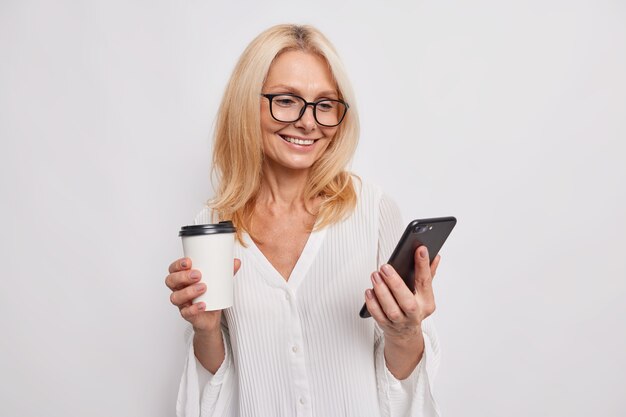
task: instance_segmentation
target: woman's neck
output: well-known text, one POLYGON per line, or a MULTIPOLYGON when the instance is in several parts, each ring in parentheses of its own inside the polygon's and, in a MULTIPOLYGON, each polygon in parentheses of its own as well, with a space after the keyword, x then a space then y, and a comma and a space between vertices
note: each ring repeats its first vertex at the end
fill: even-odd
POLYGON ((272 166, 266 163, 263 168, 263 178, 257 199, 255 204, 261 204, 265 206, 271 206, 278 209, 284 209, 291 210, 304 208, 306 203, 304 194, 309 173, 309 170, 293 170, 280 167, 272 166))

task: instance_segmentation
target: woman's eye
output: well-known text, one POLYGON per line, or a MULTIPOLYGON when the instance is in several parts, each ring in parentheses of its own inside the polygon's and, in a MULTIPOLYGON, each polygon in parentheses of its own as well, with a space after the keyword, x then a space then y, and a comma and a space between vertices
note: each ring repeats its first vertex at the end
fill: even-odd
POLYGON ((276 97, 274 100, 275 104, 286 107, 293 106, 296 104, 296 100, 290 97, 276 97))
POLYGON ((335 103, 334 102, 326 101, 324 102, 319 102, 317 106, 319 111, 330 111, 334 109, 335 105, 335 103))

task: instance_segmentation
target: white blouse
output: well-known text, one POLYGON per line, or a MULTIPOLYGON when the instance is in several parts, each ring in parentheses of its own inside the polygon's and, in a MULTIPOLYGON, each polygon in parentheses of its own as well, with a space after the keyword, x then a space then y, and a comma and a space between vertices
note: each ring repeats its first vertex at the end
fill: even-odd
MULTIPOLYGON (((405 227, 397 206, 376 187, 365 184, 358 187, 359 198, 355 211, 344 221, 311 233, 303 251, 287 282, 272 266, 248 235, 243 235, 248 248, 235 244, 235 255, 243 263, 234 280, 234 306, 224 311, 222 325, 226 353, 224 362, 213 376, 195 359, 191 326, 187 334, 189 353, 180 384, 177 405, 177 417, 295 416, 318 417, 350 416, 361 417, 440 416, 433 394, 433 381, 439 364, 440 354, 436 333, 430 318, 423 322, 425 353, 414 371, 406 380, 397 380, 387 369, 384 357, 384 336, 373 318, 361 319, 358 313, 364 302, 364 290, 371 287, 370 274, 387 260, 405 227)), ((195 224, 211 223, 210 210, 206 208, 196 216, 195 224)))

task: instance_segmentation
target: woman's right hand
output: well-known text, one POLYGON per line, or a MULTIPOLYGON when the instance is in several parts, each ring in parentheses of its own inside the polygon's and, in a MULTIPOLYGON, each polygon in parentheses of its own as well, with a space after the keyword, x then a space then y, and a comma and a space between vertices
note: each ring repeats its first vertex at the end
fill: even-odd
MULTIPOLYGON (((169 273, 165 280, 165 284, 172 292, 170 296, 170 300, 172 304, 179 308, 181 316, 186 320, 192 324, 195 332, 212 333, 220 329, 221 314, 221 310, 209 311, 205 311, 206 305, 202 302, 192 303, 193 299, 207 291, 206 284, 200 283, 201 275, 201 271, 192 269, 192 263, 190 258, 182 258, 173 262, 169 267, 169 273)), ((234 273, 236 274, 241 265, 240 259, 234 259, 234 273)))

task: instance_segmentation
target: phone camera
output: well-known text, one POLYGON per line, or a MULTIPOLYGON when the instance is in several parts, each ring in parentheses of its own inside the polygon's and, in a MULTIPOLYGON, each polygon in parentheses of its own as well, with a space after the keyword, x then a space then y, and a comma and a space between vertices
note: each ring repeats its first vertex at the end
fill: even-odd
MULTIPOLYGON (((419 233, 423 233, 429 230, 429 226, 421 225, 419 225, 415 227, 414 231, 419 234, 419 233)), ((432 226, 430 226, 430 229, 432 229, 432 226)))

